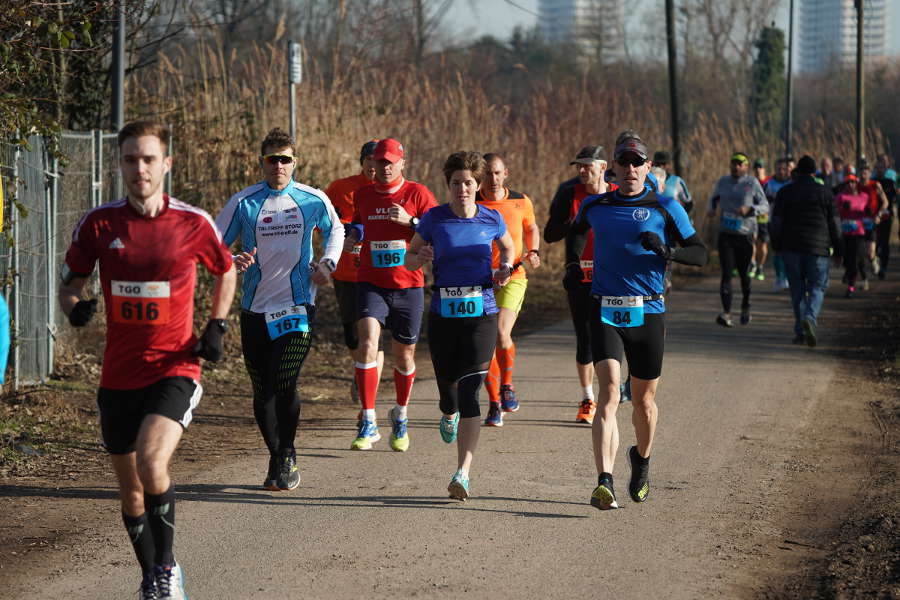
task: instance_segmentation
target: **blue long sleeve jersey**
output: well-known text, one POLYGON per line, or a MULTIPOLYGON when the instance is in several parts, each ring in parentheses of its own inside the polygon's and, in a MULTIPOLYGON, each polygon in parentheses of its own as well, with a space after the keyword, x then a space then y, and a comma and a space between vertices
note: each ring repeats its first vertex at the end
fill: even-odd
POLYGON ((282 190, 274 190, 264 182, 253 185, 232 196, 216 219, 216 224, 228 247, 240 236, 242 251, 249 252, 256 248, 255 262, 243 276, 241 308, 258 313, 275 311, 292 306, 315 302, 315 292, 310 280, 313 259, 312 232, 317 228, 323 236, 325 248, 322 259, 330 259, 336 264, 340 258, 344 236, 344 228, 328 197, 320 190, 292 181, 282 190))
MULTIPOLYGON (((594 239, 594 269, 591 293, 603 296, 652 296, 663 293, 666 260, 642 246, 640 236, 645 230, 657 234, 665 245, 672 247, 676 245, 685 246, 688 239, 702 248, 702 260, 688 264, 705 264, 705 251, 685 210, 677 200, 657 195, 654 191, 645 187, 643 193, 635 197, 623 197, 616 191, 588 197, 583 202, 574 224, 576 233, 584 233, 589 226, 594 239)), ((664 302, 660 299, 645 303, 644 311, 652 314, 665 312, 664 302)))

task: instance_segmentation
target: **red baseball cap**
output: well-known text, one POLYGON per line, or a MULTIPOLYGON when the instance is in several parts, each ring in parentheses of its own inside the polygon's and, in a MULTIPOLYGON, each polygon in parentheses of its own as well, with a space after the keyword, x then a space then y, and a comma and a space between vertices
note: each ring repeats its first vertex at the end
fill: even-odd
POLYGON ((386 138, 379 141, 378 142, 373 153, 373 159, 378 160, 386 159, 393 164, 404 158, 404 149, 401 143, 395 139, 391 138, 386 138))
POLYGON ((858 177, 854 174, 850 173, 850 174, 845 175, 844 179, 845 183, 851 181, 858 182, 858 177))

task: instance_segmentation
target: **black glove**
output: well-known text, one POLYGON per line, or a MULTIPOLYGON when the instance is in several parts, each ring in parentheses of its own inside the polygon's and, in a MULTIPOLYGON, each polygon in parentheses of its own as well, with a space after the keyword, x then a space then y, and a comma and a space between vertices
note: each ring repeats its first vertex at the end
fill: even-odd
POLYGON ((72 326, 79 327, 85 326, 91 320, 97 309, 97 299, 92 299, 90 300, 81 300, 76 303, 69 315, 69 321, 72 326))
POLYGON ((584 278, 584 274, 579 264, 573 262, 566 266, 566 271, 563 280, 563 286, 566 291, 571 291, 577 289, 582 283, 584 278))
POLYGON ((223 349, 222 340, 226 330, 223 319, 210 319, 203 333, 194 349, 193 354, 201 357, 208 361, 214 362, 220 360, 223 355, 223 349))
POLYGON ((640 241, 643 248, 650 251, 667 260, 671 258, 673 252, 671 248, 664 244, 658 234, 648 231, 643 231, 639 236, 640 241))

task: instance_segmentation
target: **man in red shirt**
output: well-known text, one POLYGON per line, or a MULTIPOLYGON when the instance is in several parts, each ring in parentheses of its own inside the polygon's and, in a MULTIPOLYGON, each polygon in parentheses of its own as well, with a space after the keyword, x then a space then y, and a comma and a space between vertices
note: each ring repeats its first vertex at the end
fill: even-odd
POLYGON ((409 446, 407 407, 415 374, 414 351, 419 334, 424 306, 424 276, 420 270, 410 271, 404 265, 405 254, 420 217, 437 204, 433 195, 424 185, 404 179, 402 172, 405 165, 403 146, 396 139, 388 138, 378 141, 373 153, 376 164, 374 185, 359 188, 354 194, 354 214, 352 226, 345 240, 345 250, 349 251, 361 241, 360 261, 357 274, 359 347, 355 375, 363 412, 357 437, 350 446, 354 450, 368 450, 380 438, 375 415, 375 401, 379 381, 377 359, 378 343, 382 327, 390 329, 393 337, 394 377, 397 404, 388 414, 392 424, 391 449, 404 452, 409 446))
MULTIPOLYGON (((336 269, 332 274, 334 288, 344 333, 344 339, 352 360, 358 363, 357 351, 359 344, 359 338, 357 330, 357 274, 362 244, 357 242, 350 250, 342 253, 336 269)), ((348 230, 354 214, 354 194, 359 188, 373 184, 376 164, 373 155, 378 140, 371 140, 362 145, 360 152, 361 173, 334 181, 324 190, 339 215, 341 221, 348 230)), ((377 356, 379 378, 383 361, 383 352, 379 351, 377 356)), ((351 393, 356 401, 358 392, 354 376, 351 393)))
POLYGON ((84 288, 97 262, 106 311, 107 336, 98 399, 102 437, 118 480, 123 518, 143 573, 140 598, 185 598, 182 573, 173 556, 175 497, 167 466, 202 394, 199 357, 214 361, 222 357, 222 337, 227 329, 225 320, 234 295, 236 276, 231 257, 208 213, 163 194, 162 184, 173 160, 167 156, 169 133, 162 125, 140 120, 125 126, 119 133, 120 167, 128 196, 89 211, 76 226, 65 260, 58 299, 72 326, 86 326, 96 311, 97 299, 83 299, 84 288), (202 263, 216 278, 211 318, 199 340, 193 333, 193 305, 197 263, 202 263))

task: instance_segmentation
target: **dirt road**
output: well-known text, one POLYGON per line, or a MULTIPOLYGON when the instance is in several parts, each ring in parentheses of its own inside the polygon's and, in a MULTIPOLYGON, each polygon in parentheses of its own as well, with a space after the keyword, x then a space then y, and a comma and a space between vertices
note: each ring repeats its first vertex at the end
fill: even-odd
MULTIPOLYGON (((372 452, 349 452, 354 417, 303 424, 300 436, 301 487, 293 494, 259 491, 265 465, 263 454, 230 462, 178 484, 177 558, 185 568, 188 591, 193 599, 412 597, 570 598, 609 593, 618 598, 749 598, 777 590, 809 562, 825 555, 820 534, 836 527, 856 500, 874 447, 874 425, 846 373, 842 350, 828 327, 836 327, 841 303, 836 285, 827 299, 818 349, 790 345, 792 317, 787 296, 770 293, 768 283, 755 295, 753 324, 726 330, 713 323, 718 308, 717 283, 709 279, 670 296, 666 363, 658 396, 660 419, 652 466, 651 499, 636 505, 627 498, 628 467, 624 451, 633 441, 630 404, 618 412, 622 441, 615 472, 621 511, 598 512, 586 503, 596 480, 590 447, 590 428, 573 423, 579 392, 573 364, 574 349, 569 324, 563 323, 519 340, 516 384, 524 407, 500 429, 484 428, 472 475, 473 498, 463 504, 447 499, 445 489, 455 467, 455 449, 441 442, 437 430, 437 393, 432 381, 417 382, 411 412, 411 451, 391 453, 385 437, 372 452)), ((109 529, 77 543, 75 555, 48 575, 5 582, 2 598, 124 598, 135 592, 138 578, 130 548, 118 525, 113 486, 72 489, 71 502, 108 515, 109 529)), ((389 404, 383 401, 378 410, 382 418, 389 404)))

